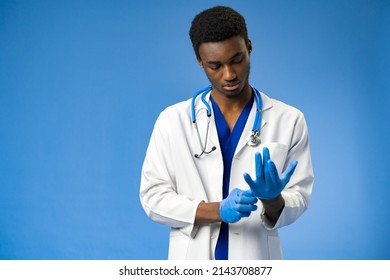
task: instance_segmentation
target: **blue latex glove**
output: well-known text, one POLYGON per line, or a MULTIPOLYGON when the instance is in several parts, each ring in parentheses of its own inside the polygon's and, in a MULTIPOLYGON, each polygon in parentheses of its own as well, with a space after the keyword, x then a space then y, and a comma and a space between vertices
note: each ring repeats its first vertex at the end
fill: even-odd
POLYGON ((236 188, 232 190, 228 197, 223 200, 220 204, 220 215, 223 222, 229 223, 233 223, 238 221, 244 217, 249 217, 251 212, 256 210, 258 206, 254 205, 257 201, 257 198, 253 194, 251 190, 244 191, 236 188))
POLYGON ((275 198, 280 195, 282 191, 289 181, 298 163, 296 160, 292 161, 287 168, 282 174, 279 174, 274 162, 270 158, 270 154, 268 148, 264 147, 263 150, 263 161, 260 153, 255 153, 256 178, 254 181, 248 173, 244 173, 244 178, 250 187, 254 195, 260 199, 265 200, 270 200, 275 198))

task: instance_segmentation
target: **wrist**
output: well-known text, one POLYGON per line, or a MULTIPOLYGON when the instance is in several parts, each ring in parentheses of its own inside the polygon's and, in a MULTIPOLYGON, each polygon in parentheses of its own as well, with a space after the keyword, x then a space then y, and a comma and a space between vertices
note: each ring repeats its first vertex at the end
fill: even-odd
POLYGON ((265 215, 269 220, 272 224, 275 224, 281 214, 283 210, 285 205, 285 201, 281 194, 279 196, 273 199, 269 200, 261 200, 262 204, 263 204, 264 212, 265 215))
POLYGON ((195 219, 195 224, 207 224, 219 222, 221 221, 220 210, 220 202, 201 202, 198 206, 195 219))
POLYGON ((272 207, 283 206, 285 202, 283 197, 280 193, 278 196, 272 199, 265 199, 259 198, 264 206, 265 205, 272 207))

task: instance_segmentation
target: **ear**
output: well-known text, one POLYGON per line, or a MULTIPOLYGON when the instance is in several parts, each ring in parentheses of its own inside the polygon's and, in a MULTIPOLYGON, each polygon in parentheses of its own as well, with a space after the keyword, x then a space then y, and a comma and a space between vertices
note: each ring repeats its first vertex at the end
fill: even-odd
POLYGON ((247 46, 248 54, 250 55, 252 51, 252 44, 251 40, 248 39, 247 46))
POLYGON ((203 63, 200 57, 199 56, 195 59, 197 59, 199 65, 203 68, 203 63))

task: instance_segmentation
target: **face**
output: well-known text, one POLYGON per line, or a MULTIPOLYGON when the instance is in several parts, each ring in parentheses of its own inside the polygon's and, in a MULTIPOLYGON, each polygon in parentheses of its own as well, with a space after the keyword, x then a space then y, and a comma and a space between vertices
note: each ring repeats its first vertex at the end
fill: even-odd
POLYGON ((250 54, 252 47, 250 40, 247 44, 241 36, 235 36, 226 40, 218 42, 209 42, 200 44, 199 49, 199 54, 198 63, 204 68, 205 72, 213 87, 213 93, 222 95, 229 98, 239 97, 244 93, 249 93, 251 92, 248 80, 249 79, 250 61, 250 54))

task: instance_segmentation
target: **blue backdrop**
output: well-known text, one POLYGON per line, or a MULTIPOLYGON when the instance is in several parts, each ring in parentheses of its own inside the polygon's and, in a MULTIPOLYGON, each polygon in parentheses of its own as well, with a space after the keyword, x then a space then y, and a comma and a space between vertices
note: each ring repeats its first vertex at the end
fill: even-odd
POLYGON ((390 259, 389 189, 389 128, 390 4, 389 0, 217 1, 124 1, 75 1, 54 1, 0 0, 0 259, 166 259, 168 244, 168 229, 149 220, 141 207, 138 196, 141 167, 153 125, 160 111, 169 105, 188 98, 197 90, 209 83, 196 62, 188 35, 188 31, 192 18, 203 9, 219 4, 231 5, 246 17, 250 37, 253 43, 251 83, 269 95, 297 107, 305 113, 309 128, 314 168, 316 178, 311 207, 296 223, 280 230, 286 259, 390 259))

